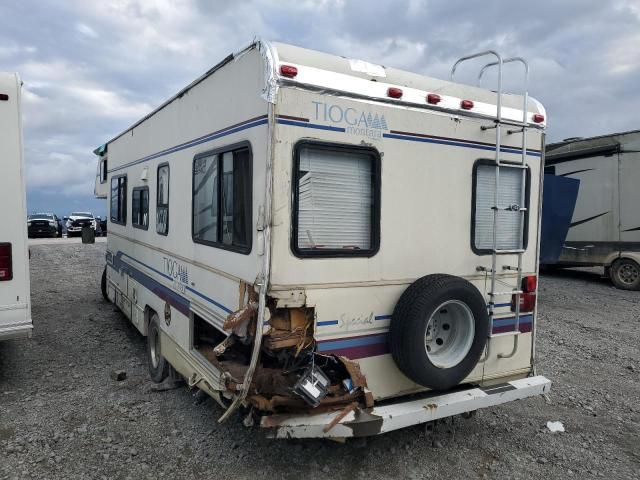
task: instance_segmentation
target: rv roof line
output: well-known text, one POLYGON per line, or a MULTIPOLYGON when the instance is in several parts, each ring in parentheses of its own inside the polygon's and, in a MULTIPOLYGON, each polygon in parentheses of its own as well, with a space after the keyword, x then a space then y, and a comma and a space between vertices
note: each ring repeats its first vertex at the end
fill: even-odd
MULTIPOLYGON (((297 86, 318 91, 332 92, 338 95, 347 95, 351 97, 384 103, 401 105, 405 106, 444 112, 461 116, 477 118, 495 118, 487 112, 468 111, 469 109, 446 107, 430 104, 424 104, 413 101, 404 101, 399 98, 390 98, 363 93, 345 89, 339 89, 287 79, 277 74, 275 66, 279 64, 277 47, 268 41, 255 39, 246 47, 229 55, 173 96, 103 145, 94 150, 96 156, 106 152, 108 144, 128 133, 156 114, 174 101, 181 98, 192 89, 226 65, 254 49, 258 48, 263 54, 266 65, 264 82, 267 102, 273 93, 270 89, 280 85, 297 86)), ((546 125, 527 121, 528 126, 532 128, 544 129, 546 125)), ((543 107, 533 98, 529 99, 541 109, 543 107)), ((439 91, 445 87, 440 86, 430 92, 439 91)), ((398 84, 405 88, 412 89, 408 85, 398 84)), ((517 112, 522 111, 515 107, 509 107, 517 112)), ((504 97, 512 95, 505 92, 504 97)), ((465 101, 461 96, 459 101, 465 101)), ((456 99, 457 95, 450 98, 456 99)), ((486 102, 479 102, 484 105, 486 102)))
MULTIPOLYGON (((199 77, 160 105, 125 130, 114 137, 104 144, 105 146, 127 133, 138 126, 171 103, 175 100, 180 98, 190 90, 210 76, 218 70, 235 59, 237 57, 254 48, 260 43, 265 43, 265 41, 259 40, 254 40, 251 44, 235 53, 230 54, 199 77)), ((101 148, 99 146, 94 152, 94 153, 101 148)))
POLYGON ((636 129, 634 130, 630 130, 612 133, 604 134, 588 137, 570 137, 561 141, 547 144, 547 148, 554 147, 570 143, 586 141, 603 138, 610 137, 625 135, 631 134, 640 133, 640 129, 636 129))

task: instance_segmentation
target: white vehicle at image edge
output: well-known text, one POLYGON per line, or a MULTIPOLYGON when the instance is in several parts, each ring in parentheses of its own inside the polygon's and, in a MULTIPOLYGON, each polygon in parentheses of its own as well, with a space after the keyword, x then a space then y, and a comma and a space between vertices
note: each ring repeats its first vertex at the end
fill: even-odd
POLYGON ((459 66, 469 60, 482 61, 478 80, 488 68, 501 80, 485 89, 439 80, 386 67, 282 44, 258 41, 226 59, 120 135, 97 148, 96 197, 108 199, 110 223, 102 290, 146 337, 149 372, 153 382, 173 382, 178 376, 215 398, 226 410, 220 422, 241 411, 246 425, 259 425, 274 437, 324 437, 336 439, 373 435, 548 392, 551 381, 536 374, 535 343, 537 278, 545 113, 543 106, 526 94, 503 93, 501 83, 503 64, 519 66, 527 84, 528 66, 522 58, 503 58, 493 50, 463 58, 452 68, 452 80, 459 66))
POLYGON ((28 259, 26 197, 22 137, 21 102, 21 81, 17 74, 7 73, 0 73, 0 170, 0 223, 1 227, 0 232, 0 340, 19 337, 31 336, 32 328, 30 296, 29 263, 28 259))
POLYGON ((90 227, 95 231, 97 226, 97 222, 95 218, 92 213, 88 212, 72 212, 66 220, 65 224, 67 232, 67 236, 70 237, 76 235, 80 235, 83 227, 90 227))

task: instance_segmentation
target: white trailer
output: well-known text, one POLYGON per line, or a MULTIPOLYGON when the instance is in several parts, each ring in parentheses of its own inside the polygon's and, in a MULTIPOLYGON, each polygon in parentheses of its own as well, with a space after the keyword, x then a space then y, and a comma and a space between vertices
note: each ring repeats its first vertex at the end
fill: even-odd
MULTIPOLYGON (((109 198, 110 220, 103 294, 117 305, 147 339, 151 379, 159 383, 176 371, 193 387, 203 389, 227 409, 221 422, 242 406, 248 423, 263 426, 275 437, 349 437, 370 435, 547 392, 551 382, 535 373, 534 342, 540 196, 545 117, 541 104, 525 96, 480 89, 291 46, 260 41, 229 57, 137 123, 97 149, 96 195, 109 198)), ((504 59, 492 51, 460 60, 483 58, 502 76, 503 63, 518 62, 528 70, 522 58, 504 59)))
POLYGON ((0 73, 0 192, 2 208, 0 212, 0 340, 26 336, 31 336, 32 328, 30 301, 30 290, 27 236, 27 217, 21 119, 21 82, 17 74, 0 73))
POLYGON ((617 288, 640 291, 640 191, 640 130, 593 137, 570 139, 546 146, 546 173, 580 180, 578 195, 566 240, 557 264, 561 266, 577 267, 602 266, 617 288))

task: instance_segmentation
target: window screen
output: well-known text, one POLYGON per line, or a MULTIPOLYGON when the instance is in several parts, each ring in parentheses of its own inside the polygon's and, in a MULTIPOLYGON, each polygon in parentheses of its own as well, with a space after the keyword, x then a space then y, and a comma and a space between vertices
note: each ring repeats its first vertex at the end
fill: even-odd
POLYGON ((120 176, 111 179, 111 194, 110 217, 112 222, 122 224, 126 223, 126 176, 120 176))
POLYGON ((169 165, 162 165, 158 167, 157 184, 157 188, 156 192, 157 196, 156 209, 156 232, 163 235, 168 235, 169 223, 169 165))
MULTIPOLYGON (((483 253, 490 253, 493 248, 493 208, 495 204, 495 166, 487 163, 477 163, 475 174, 475 200, 474 243, 475 249, 483 253)), ((517 210, 508 210, 500 209, 497 215, 496 241, 498 249, 508 250, 526 248, 526 237, 528 213, 525 213, 524 223, 521 228, 521 212, 517 210)), ((498 206, 502 208, 507 206, 522 207, 528 207, 528 171, 525 171, 526 179, 523 186, 522 175, 522 169, 505 166, 501 166, 499 178, 498 206), (522 205, 522 187, 525 187, 525 205, 522 205)))
POLYGON ((370 150, 309 144, 305 144, 298 148, 296 171, 296 210, 294 242, 294 251, 300 254, 370 254, 376 249, 377 225, 375 225, 376 211, 376 184, 377 156, 370 150))
POLYGON ((147 229, 148 225, 149 197, 149 191, 147 187, 143 187, 141 188, 134 188, 132 192, 132 222, 133 226, 138 228, 147 229))
POLYGON ((252 231, 252 180, 251 155, 248 147, 201 155, 195 157, 193 171, 193 237, 196 242, 214 245, 246 253, 250 252, 252 231))

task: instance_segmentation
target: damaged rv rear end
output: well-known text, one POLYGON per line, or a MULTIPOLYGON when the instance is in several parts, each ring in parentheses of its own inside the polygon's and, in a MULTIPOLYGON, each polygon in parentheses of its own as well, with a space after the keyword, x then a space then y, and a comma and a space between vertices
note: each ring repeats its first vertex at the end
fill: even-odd
MULTIPOLYGON (((203 389, 225 408, 221 421, 241 412, 247 425, 263 426, 272 437, 313 437, 342 438, 372 435, 547 392, 551 382, 535 373, 535 332, 539 215, 545 115, 542 105, 527 96, 494 91, 437 80, 363 62, 284 45, 259 42, 228 58, 135 125, 95 151, 100 156, 96 194, 109 198, 111 223, 102 293, 117 305, 147 339, 150 375, 157 383, 183 377, 190 387, 203 389)), ((503 63, 527 64, 520 58, 504 59, 493 51, 463 59, 489 59, 479 73, 494 68, 501 80, 503 63)))

